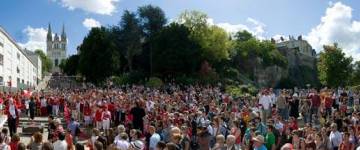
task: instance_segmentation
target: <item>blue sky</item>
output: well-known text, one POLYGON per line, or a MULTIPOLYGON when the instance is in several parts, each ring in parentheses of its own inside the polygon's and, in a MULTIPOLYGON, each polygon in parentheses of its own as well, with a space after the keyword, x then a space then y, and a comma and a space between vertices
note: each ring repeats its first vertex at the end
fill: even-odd
POLYGON ((231 32, 245 29, 249 30, 260 39, 267 39, 275 36, 277 39, 281 35, 292 35, 297 36, 302 34, 317 51, 321 51, 321 45, 336 42, 345 49, 346 54, 356 57, 360 57, 360 1, 356 0, 330 1, 320 0, 1 0, 0 5, 0 25, 5 28, 20 45, 29 49, 41 48, 44 49, 45 44, 44 37, 49 22, 51 23, 53 31, 60 33, 62 24, 65 24, 66 31, 69 43, 68 50, 68 54, 75 54, 77 45, 81 44, 82 40, 87 34, 90 27, 101 25, 107 26, 117 24, 124 10, 136 11, 137 7, 149 4, 155 5, 161 7, 164 11, 168 20, 172 20, 185 10, 198 10, 207 13, 210 19, 209 23, 223 27, 226 31, 231 32))

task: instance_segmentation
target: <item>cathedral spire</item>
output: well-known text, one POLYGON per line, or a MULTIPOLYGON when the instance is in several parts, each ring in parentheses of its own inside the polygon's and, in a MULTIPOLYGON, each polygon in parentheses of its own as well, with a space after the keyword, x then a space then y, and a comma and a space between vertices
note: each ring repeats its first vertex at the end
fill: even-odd
POLYGON ((62 41, 66 41, 66 36, 65 29, 65 25, 63 24, 62 30, 61 39, 62 41))
POLYGON ((52 35, 51 26, 49 22, 48 28, 47 39, 48 41, 52 41, 52 35))

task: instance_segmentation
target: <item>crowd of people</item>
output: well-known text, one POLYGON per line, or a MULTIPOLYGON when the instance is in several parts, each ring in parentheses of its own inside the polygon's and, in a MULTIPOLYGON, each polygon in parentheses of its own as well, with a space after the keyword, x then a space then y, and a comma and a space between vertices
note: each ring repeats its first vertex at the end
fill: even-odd
POLYGON ((0 138, 0 149, 60 150, 84 149, 99 150, 107 149, 114 150, 265 150, 351 150, 360 149, 360 127, 359 92, 345 89, 307 89, 275 90, 268 88, 259 90, 258 95, 248 95, 240 97, 234 97, 226 93, 222 88, 214 86, 184 86, 169 84, 161 88, 150 88, 143 86, 126 86, 119 88, 55 90, 46 92, 33 93, 30 97, 19 93, 0 93, 0 101, 4 112, 8 117, 8 123, 9 129, 3 128, 0 138), (41 133, 34 133, 30 143, 22 143, 16 129, 21 112, 25 113, 33 120, 35 116, 49 116, 48 139, 43 138, 41 133))

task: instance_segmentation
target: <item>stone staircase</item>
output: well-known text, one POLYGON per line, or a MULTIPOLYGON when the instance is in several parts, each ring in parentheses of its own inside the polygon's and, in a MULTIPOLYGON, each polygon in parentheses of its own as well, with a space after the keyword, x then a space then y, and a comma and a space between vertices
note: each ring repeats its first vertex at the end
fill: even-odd
POLYGON ((77 82, 76 81, 74 76, 55 75, 52 75, 48 83, 47 87, 51 89, 65 89, 80 88, 81 86, 82 85, 77 82))
MULTIPOLYGON (((48 126, 48 117, 35 117, 33 122, 29 119, 30 118, 23 115, 19 118, 19 122, 18 129, 20 128, 21 130, 22 131, 18 133, 21 133, 23 135, 30 135, 37 131, 43 132, 41 133, 47 132, 48 126)), ((63 118, 59 118, 61 121, 63 127, 66 128, 66 124, 64 119, 63 118)), ((8 127, 8 123, 6 122, 3 127, 8 127)))

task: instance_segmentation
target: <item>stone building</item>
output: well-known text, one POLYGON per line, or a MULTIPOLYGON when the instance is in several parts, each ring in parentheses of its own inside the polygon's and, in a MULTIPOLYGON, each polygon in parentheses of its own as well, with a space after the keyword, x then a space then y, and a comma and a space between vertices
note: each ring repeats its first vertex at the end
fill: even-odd
POLYGON ((298 36, 297 40, 293 36, 289 36, 288 41, 281 37, 280 41, 271 40, 276 46, 276 47, 282 55, 286 57, 288 63, 287 68, 283 68, 276 66, 272 66, 264 68, 258 67, 259 69, 256 70, 256 81, 259 86, 277 87, 282 87, 286 86, 290 87, 295 86, 304 87, 309 84, 316 86, 319 82, 317 75, 316 54, 315 50, 311 46, 307 41, 302 39, 302 36, 298 36))
POLYGON ((300 53, 300 54, 312 57, 316 57, 316 53, 314 49, 312 49, 311 45, 305 40, 303 40, 301 34, 296 40, 293 36, 289 36, 289 40, 284 40, 282 37, 279 43, 278 41, 276 44, 276 47, 279 49, 288 49, 295 52, 300 53))
POLYGON ((59 66, 62 61, 66 59, 67 43, 67 39, 65 31, 65 27, 63 24, 61 36, 59 36, 56 32, 54 38, 53 38, 52 34, 51 25, 49 24, 47 36, 47 55, 51 60, 53 65, 52 68, 51 72, 60 72, 60 70, 59 66))

